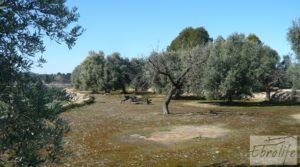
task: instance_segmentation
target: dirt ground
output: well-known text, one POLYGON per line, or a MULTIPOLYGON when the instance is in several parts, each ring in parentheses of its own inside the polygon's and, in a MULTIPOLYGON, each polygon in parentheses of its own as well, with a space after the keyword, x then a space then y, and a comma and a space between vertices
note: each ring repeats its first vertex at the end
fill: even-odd
POLYGON ((293 114, 295 115, 290 115, 295 119, 300 123, 300 114, 293 114))
POLYGON ((226 165, 230 166, 241 165, 249 166, 249 139, 250 135, 296 135, 300 136, 300 121, 295 119, 294 115, 300 115, 300 106, 222 106, 206 103, 200 103, 199 101, 181 100, 172 101, 170 105, 171 115, 162 115, 162 98, 153 98, 153 105, 137 104, 120 104, 121 96, 110 96, 96 95, 96 100, 94 104, 78 108, 73 109, 63 113, 62 117, 68 121, 71 129, 64 137, 64 146, 67 153, 62 159, 61 166, 154 166, 168 167, 179 166, 211 166, 226 165))
POLYGON ((159 131, 153 133, 148 136, 150 137, 144 137, 143 139, 162 143, 169 144, 192 139, 197 138, 202 138, 200 137, 207 138, 215 138, 224 136, 228 131, 219 127, 210 125, 211 126, 204 125, 200 126, 188 125, 183 125, 181 126, 176 126, 170 127, 166 130, 162 131, 157 130, 159 131))

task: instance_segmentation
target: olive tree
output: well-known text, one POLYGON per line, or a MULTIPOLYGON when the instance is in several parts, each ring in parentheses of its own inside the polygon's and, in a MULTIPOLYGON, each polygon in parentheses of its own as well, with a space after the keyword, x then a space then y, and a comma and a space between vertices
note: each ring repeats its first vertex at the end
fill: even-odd
POLYGON ((71 83, 76 89, 80 89, 81 84, 82 85, 79 77, 80 75, 80 65, 79 65, 75 67, 71 74, 71 83))
MULTIPOLYGON (((300 18, 297 18, 299 19, 293 21, 292 25, 289 29, 287 36, 288 36, 288 40, 291 44, 292 48, 296 55, 299 61, 300 59, 300 18)), ((300 72, 300 67, 299 63, 295 63, 297 64, 293 65, 289 71, 292 79, 293 87, 295 89, 299 89, 300 87, 300 78, 299 80, 300 72)))
POLYGON ((288 40, 291 44, 293 50, 296 54, 297 55, 299 60, 300 60, 300 18, 297 18, 299 19, 293 21, 292 24, 291 28, 290 26, 287 36, 288 34, 288 40))
POLYGON ((262 46, 261 50, 261 54, 257 55, 259 56, 258 62, 260 64, 253 69, 256 73, 256 80, 257 78, 256 86, 266 92, 266 101, 270 101, 271 95, 271 91, 273 91, 275 86, 278 86, 280 82, 281 78, 283 78, 284 74, 282 70, 278 68, 279 60, 279 56, 277 52, 271 48, 267 46, 262 46))
MULTIPOLYGON (((35 63, 33 57, 45 50, 43 39, 47 37, 59 43, 66 43, 69 48, 73 47, 76 40, 81 34, 83 30, 80 26, 73 24, 78 21, 79 15, 76 8, 69 9, 65 4, 65 0, 58 1, 54 0, 30 0, 26 1, 22 0, 2 0, 0 11, 0 112, 0 164, 12 166, 36 166, 46 161, 54 160, 61 149, 61 139, 65 128, 62 123, 61 119, 58 115, 62 110, 62 104, 56 102, 60 101, 57 96, 51 97, 48 92, 48 88, 44 87, 41 82, 35 81, 26 73, 30 72, 32 65, 35 63)), ((46 59, 40 58, 38 63, 44 63, 46 59)))
POLYGON ((93 51, 90 51, 88 56, 86 58, 80 65, 80 67, 74 69, 73 74, 74 86, 79 85, 78 87, 83 90, 90 90, 95 93, 100 91, 103 90, 104 86, 103 82, 105 61, 104 54, 105 53, 101 52, 97 53, 93 51))
POLYGON ((166 51, 159 53, 154 51, 150 56, 148 60, 150 69, 151 68, 153 77, 156 77, 153 74, 157 74, 165 76, 167 78, 169 90, 164 100, 163 105, 163 114, 170 114, 169 108, 169 104, 173 96, 175 95, 176 91, 181 89, 186 80, 187 74, 194 70, 192 69, 203 65, 207 59, 208 53, 209 53, 209 49, 208 45, 202 45, 189 50, 181 51, 173 52, 175 51, 166 51))
POLYGON ((125 94, 126 90, 126 86, 129 85, 130 81, 130 70, 130 63, 128 59, 126 59, 122 58, 119 53, 114 53, 108 56, 107 56, 106 60, 104 76, 105 88, 108 93, 111 90, 122 90, 125 94))
POLYGON ((250 70, 252 55, 254 52, 249 50, 249 47, 245 45, 245 36, 242 34, 237 34, 235 33, 228 37, 226 41, 220 37, 214 42, 210 56, 207 64, 205 69, 204 86, 206 95, 208 98, 219 99, 226 99, 230 101, 235 97, 243 95, 251 95, 251 79, 250 70))
POLYGON ((246 39, 244 48, 248 48, 248 55, 252 57, 250 62, 250 75, 254 76, 252 83, 253 83, 253 88, 252 86, 253 91, 265 91, 266 95, 265 99, 266 101, 270 101, 271 95, 271 91, 272 91, 276 90, 274 88, 279 86, 283 81, 282 79, 286 76, 284 66, 279 62, 280 58, 278 54, 275 50, 268 46, 262 43, 260 39, 254 34, 250 34, 246 39))
POLYGON ((130 62, 130 67, 129 65, 130 70, 129 71, 130 82, 130 86, 134 88, 135 92, 137 92, 140 90, 146 90, 150 86, 148 78, 149 78, 147 74, 147 68, 145 68, 146 64, 147 63, 145 59, 141 58, 132 58, 130 62))
POLYGON ((72 77, 72 83, 75 88, 82 90, 89 90, 93 92, 105 91, 105 93, 109 93, 112 90, 121 90, 126 93, 126 88, 130 83, 132 79, 132 74, 131 62, 127 59, 121 57, 119 53, 114 53, 105 57, 104 53, 102 52, 97 53, 93 51, 90 51, 89 54, 83 62, 73 70, 72 77))
POLYGON ((262 90, 266 91, 266 97, 268 101, 270 98, 270 93, 272 89, 278 82, 280 71, 276 69, 279 62, 279 57, 276 51, 267 46, 264 45, 256 35, 252 34, 245 38, 244 34, 238 34, 234 33, 225 40, 221 37, 219 37, 214 41, 209 59, 205 68, 205 74, 202 79, 203 81, 203 92, 208 99, 226 99, 230 101, 234 98, 241 98, 245 96, 251 96, 254 90, 262 90))
POLYGON ((223 56, 225 39, 224 38, 220 36, 213 43, 211 48, 210 55, 204 67, 204 69, 196 68, 196 72, 192 74, 196 75, 191 77, 192 80, 191 83, 196 83, 192 86, 194 91, 198 94, 202 94, 208 99, 219 99, 222 97, 220 89, 220 85, 226 76, 226 72, 225 63, 223 63, 223 56), (199 70, 205 72, 200 73, 199 70), (202 83, 204 84, 199 84, 198 82, 202 83))

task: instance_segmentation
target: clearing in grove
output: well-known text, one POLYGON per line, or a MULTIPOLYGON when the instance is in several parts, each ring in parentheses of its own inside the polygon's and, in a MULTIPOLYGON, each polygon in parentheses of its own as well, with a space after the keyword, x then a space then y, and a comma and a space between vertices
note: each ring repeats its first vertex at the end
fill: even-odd
MULTIPOLYGON (((167 115, 163 115, 162 110, 162 104, 163 98, 159 97, 153 98, 153 104, 149 105, 143 104, 129 104, 131 103, 119 104, 123 96, 113 95, 95 95, 96 98, 93 104, 69 110, 63 113, 62 117, 68 121, 70 126, 70 131, 66 133, 63 140, 66 152, 66 156, 62 157, 62 166, 168 166, 187 166, 236 165, 249 165, 249 141, 250 135, 295 135, 300 136, 300 106, 277 106, 257 105, 260 103, 249 102, 245 105, 234 104, 229 106, 194 100, 175 100, 171 102, 170 107, 171 114, 167 115)), ((298 164, 300 160, 298 157, 298 164)))

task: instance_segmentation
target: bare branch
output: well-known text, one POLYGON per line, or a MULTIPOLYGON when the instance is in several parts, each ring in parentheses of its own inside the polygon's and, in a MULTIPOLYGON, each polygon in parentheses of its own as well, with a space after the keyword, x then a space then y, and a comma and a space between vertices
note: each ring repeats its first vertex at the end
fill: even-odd
POLYGON ((170 80, 172 84, 173 85, 177 85, 173 78, 169 72, 163 71, 159 68, 157 64, 154 63, 151 59, 150 57, 148 60, 150 64, 154 67, 156 71, 160 74, 167 76, 170 80))

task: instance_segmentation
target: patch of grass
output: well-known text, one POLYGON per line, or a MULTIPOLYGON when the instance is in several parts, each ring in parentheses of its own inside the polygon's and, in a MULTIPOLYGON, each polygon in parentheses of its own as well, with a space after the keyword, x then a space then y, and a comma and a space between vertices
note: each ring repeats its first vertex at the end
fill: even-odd
POLYGON ((64 140, 66 150, 72 152, 71 156, 64 158, 62 166, 117 166, 121 164, 125 166, 207 166, 224 164, 229 166, 244 165, 249 165, 249 139, 250 135, 296 135, 300 136, 299 123, 289 115, 293 114, 300 114, 300 106, 287 106, 260 105, 256 103, 252 103, 245 105, 238 102, 232 105, 219 104, 215 102, 211 102, 187 100, 178 100, 170 102, 170 109, 172 114, 166 116, 162 114, 162 104, 163 98, 158 97, 153 99, 153 105, 144 105, 120 104, 120 96, 112 96, 95 95, 95 102, 90 105, 72 109, 67 112, 62 113, 62 117, 68 120, 70 125, 71 130, 65 135, 64 140), (210 139, 199 138, 178 143, 171 145, 164 145, 159 143, 131 138, 130 135, 135 134, 146 136, 153 132, 168 130, 164 127, 177 126, 182 125, 219 125, 232 131, 230 134, 220 138, 210 139), (216 115, 210 113, 210 109, 221 113, 216 115), (188 102, 196 105, 186 105, 188 102))

